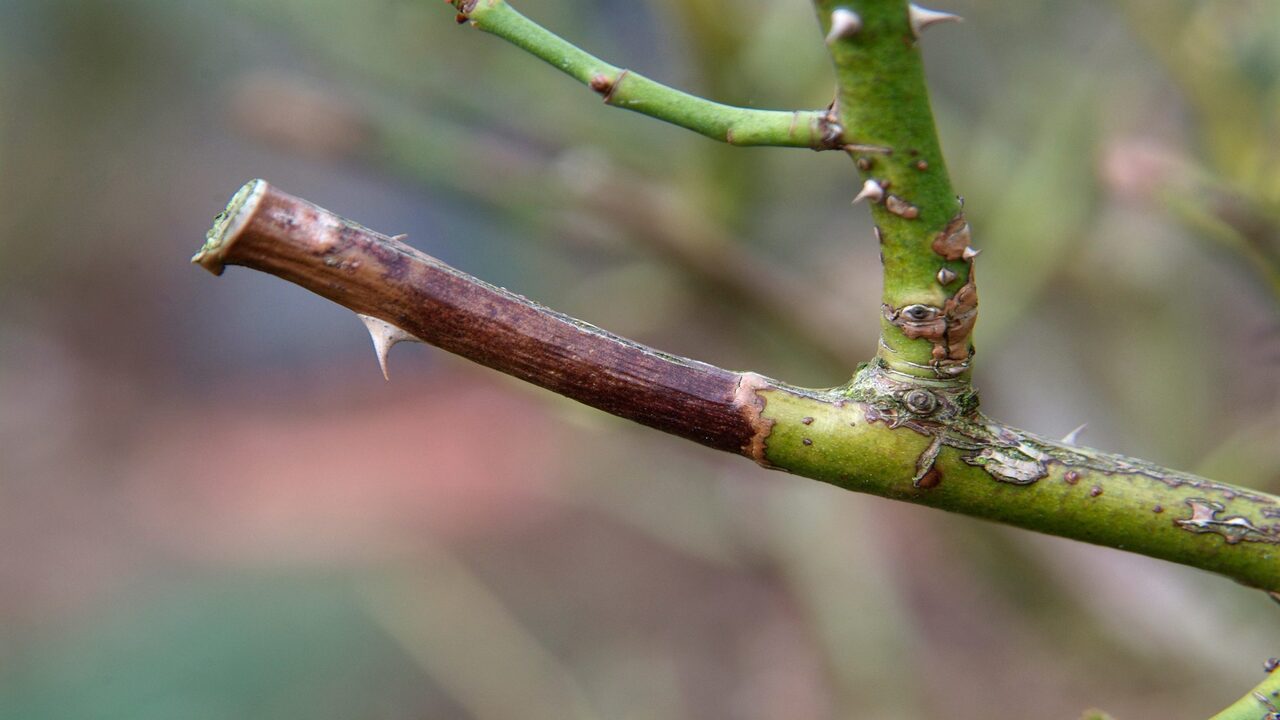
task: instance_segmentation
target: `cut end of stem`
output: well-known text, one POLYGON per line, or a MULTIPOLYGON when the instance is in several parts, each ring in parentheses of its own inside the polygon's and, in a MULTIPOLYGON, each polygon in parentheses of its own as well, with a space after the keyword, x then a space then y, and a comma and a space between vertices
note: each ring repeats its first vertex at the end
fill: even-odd
POLYGON ((205 243, 199 251, 192 257, 191 262, 201 266, 216 276, 221 275, 225 268, 224 259, 228 247, 233 243, 246 224, 269 187, 266 181, 259 179, 254 179, 243 185, 233 196, 224 210, 217 215, 211 228, 207 233, 205 243))

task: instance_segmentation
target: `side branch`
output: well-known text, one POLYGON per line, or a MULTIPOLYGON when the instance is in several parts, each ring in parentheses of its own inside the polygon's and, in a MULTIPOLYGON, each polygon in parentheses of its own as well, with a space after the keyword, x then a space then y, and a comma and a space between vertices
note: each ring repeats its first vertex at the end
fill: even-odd
POLYGON ((970 229, 950 180, 936 133, 918 40, 925 27, 955 17, 910 5, 906 0, 813 0, 835 69, 837 83, 836 112, 845 132, 846 149, 854 160, 864 184, 856 199, 869 202, 883 261, 882 325, 879 357, 899 373, 931 379, 968 378, 974 349, 971 339, 977 317, 978 297, 970 229))
POLYGON ((401 243, 257 181, 245 185, 217 221, 194 261, 217 275, 230 263, 280 276, 369 318, 376 342, 418 339, 605 411, 717 449, 743 454, 764 465, 854 490, 988 519, 1019 527, 1140 553, 1216 572, 1261 589, 1280 592, 1280 498, 1165 469, 1141 461, 1051 441, 996 423, 977 412, 977 395, 964 381, 909 378, 880 363, 863 367, 849 385, 825 390, 798 389, 751 373, 738 373, 661 353, 566 316, 467 275, 401 243))
POLYGON ((606 104, 647 115, 732 145, 797 147, 824 150, 842 148, 842 131, 836 120, 825 111, 774 111, 750 109, 720 104, 668 87, 634 72, 616 67, 593 56, 522 15, 504 0, 454 0, 459 20, 502 38, 541 59, 600 94, 606 104))

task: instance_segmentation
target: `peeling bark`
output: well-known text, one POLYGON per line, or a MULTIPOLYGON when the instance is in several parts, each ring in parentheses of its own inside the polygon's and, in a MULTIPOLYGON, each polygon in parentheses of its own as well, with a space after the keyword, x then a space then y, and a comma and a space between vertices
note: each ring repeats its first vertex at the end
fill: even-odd
POLYGON ((1192 514, 1190 518, 1175 520, 1176 525, 1194 533, 1213 533, 1222 536, 1227 544, 1235 544, 1241 542, 1255 542, 1273 544, 1280 544, 1280 526, 1275 525, 1260 527, 1255 525, 1248 519, 1241 516, 1217 517, 1225 509, 1223 504, 1199 498, 1187 500, 1186 504, 1191 508, 1192 514))
POLYGON ((937 234, 931 245, 932 250, 937 254, 950 261, 957 261, 963 259, 965 249, 972 245, 971 230, 966 217, 962 213, 955 216, 941 232, 937 234))
POLYGON ((972 349, 969 341, 976 323, 978 302, 973 259, 969 260, 968 280, 940 307, 918 304, 897 308, 885 305, 883 311, 886 319, 901 330, 908 339, 925 339, 932 344, 930 365, 940 377, 954 377, 968 370, 972 349))

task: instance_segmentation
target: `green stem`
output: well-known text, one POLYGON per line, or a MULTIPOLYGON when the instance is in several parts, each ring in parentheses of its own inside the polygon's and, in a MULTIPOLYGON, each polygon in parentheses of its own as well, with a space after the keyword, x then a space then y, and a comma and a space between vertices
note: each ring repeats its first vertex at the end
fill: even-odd
POLYGON ((884 267, 882 341, 879 356, 893 370, 913 376, 967 380, 971 347, 969 338, 976 312, 976 288, 970 284, 972 260, 963 256, 968 230, 947 172, 934 125, 921 57, 905 0, 813 0, 835 65, 837 84, 837 117, 845 130, 846 149, 854 159, 864 181, 876 182, 884 193, 868 197, 880 242, 884 267), (860 27, 841 36, 831 30, 836 12, 855 12, 860 27))
POLYGON ((720 104, 668 87, 634 72, 614 66, 582 50, 522 15, 504 0, 454 0, 461 21, 469 21, 473 26, 502 38, 544 61, 599 93, 607 104, 653 117, 732 145, 797 147, 820 150, 841 148, 839 126, 831 120, 826 111, 773 111, 749 109, 720 104))
POLYGON ((976 411, 976 393, 953 382, 906 379, 872 364, 863 368, 848 386, 826 390, 804 390, 777 383, 758 383, 763 430, 756 459, 762 464, 852 490, 965 514, 1035 531, 1120 549, 1220 573, 1244 584, 1270 591, 1280 590, 1280 498, 1267 493, 1202 478, 1135 459, 1051 440, 999 423, 976 411))

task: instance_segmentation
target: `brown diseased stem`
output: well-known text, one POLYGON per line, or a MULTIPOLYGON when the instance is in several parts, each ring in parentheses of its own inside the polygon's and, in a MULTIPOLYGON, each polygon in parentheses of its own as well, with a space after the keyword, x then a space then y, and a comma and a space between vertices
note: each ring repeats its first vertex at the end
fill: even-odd
POLYGON ((208 244, 192 260, 216 275, 227 265, 240 265, 281 277, 363 315, 380 318, 424 342, 618 416, 722 450, 742 453, 756 433, 735 398, 741 375, 720 368, 658 352, 559 313, 463 273, 399 241, 356 224, 256 179, 243 187, 210 233, 208 244))

